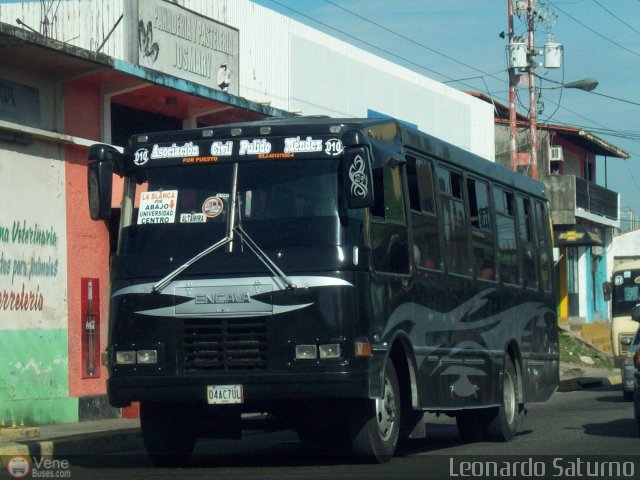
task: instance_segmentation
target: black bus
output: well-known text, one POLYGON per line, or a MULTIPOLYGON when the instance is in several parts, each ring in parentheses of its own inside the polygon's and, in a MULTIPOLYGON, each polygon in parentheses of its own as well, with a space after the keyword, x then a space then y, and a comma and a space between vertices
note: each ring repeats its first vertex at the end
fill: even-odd
POLYGON ((301 117, 132 136, 123 154, 104 144, 90 148, 88 177, 91 215, 94 220, 110 218, 112 173, 125 177, 116 254, 112 261, 107 390, 110 403, 119 408, 139 400, 142 432, 147 452, 159 465, 186 462, 198 437, 239 438, 251 412, 261 412, 296 430, 302 442, 327 442, 379 462, 390 459, 399 439, 424 434, 424 412, 440 412, 456 417, 460 434, 467 439, 511 440, 526 403, 546 401, 559 384, 559 360, 549 214, 544 185, 393 120, 310 118, 301 117))

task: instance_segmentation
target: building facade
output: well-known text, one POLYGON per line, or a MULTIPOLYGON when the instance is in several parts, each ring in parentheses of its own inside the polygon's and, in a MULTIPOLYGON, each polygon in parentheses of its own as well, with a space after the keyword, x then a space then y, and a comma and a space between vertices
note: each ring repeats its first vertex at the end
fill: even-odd
MULTIPOLYGON (((105 390, 106 371, 99 361, 108 330, 109 260, 114 248, 114 222, 91 222, 88 211, 86 182, 88 146, 99 141, 122 147, 133 133, 213 125, 293 114, 325 114, 341 117, 394 116, 492 161, 494 155, 493 108, 486 103, 305 26, 245 0, 61 0, 54 9, 43 9, 41 2, 0 3, 0 187, 7 204, 0 214, 0 418, 8 423, 46 424, 117 414, 106 406, 105 390)), ((113 202, 116 211, 120 201, 116 187, 113 202)))

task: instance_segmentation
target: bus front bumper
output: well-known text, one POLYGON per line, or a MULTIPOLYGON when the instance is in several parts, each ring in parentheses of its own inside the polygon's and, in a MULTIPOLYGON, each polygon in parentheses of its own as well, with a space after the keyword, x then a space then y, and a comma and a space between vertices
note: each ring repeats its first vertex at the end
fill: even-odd
POLYGON ((208 386, 242 385, 243 404, 256 406, 261 404, 300 399, 343 398, 371 398, 369 375, 365 369, 361 371, 312 373, 308 372, 286 373, 264 373, 251 375, 165 376, 121 376, 109 378, 107 382, 107 392, 110 404, 115 407, 124 407, 136 401, 159 401, 207 403, 208 386))

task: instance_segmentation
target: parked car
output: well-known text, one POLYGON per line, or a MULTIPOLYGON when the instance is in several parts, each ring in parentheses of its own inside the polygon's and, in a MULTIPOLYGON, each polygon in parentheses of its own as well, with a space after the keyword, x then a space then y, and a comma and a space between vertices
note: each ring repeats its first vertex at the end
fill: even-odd
POLYGON ((625 401, 632 401, 635 387, 635 380, 634 375, 636 370, 635 359, 635 355, 640 347, 640 328, 636 333, 632 341, 627 350, 625 359, 621 367, 623 397, 625 401))

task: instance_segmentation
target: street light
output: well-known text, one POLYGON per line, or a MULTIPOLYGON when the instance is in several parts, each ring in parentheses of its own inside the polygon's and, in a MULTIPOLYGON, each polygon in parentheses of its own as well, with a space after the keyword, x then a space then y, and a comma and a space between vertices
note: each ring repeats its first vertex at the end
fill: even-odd
MULTIPOLYGON (((531 93, 531 107, 529 123, 530 127, 530 136, 531 150, 529 163, 532 167, 531 174, 532 178, 538 178, 537 165, 537 121, 535 113, 534 101, 535 95, 535 81, 531 81, 536 77, 558 85, 549 87, 538 87, 542 89, 578 89, 590 92, 597 88, 599 82, 593 78, 581 79, 576 81, 565 83, 558 82, 540 77, 532 73, 530 73, 531 93)), ((516 126, 515 103, 510 102, 510 118, 511 140, 510 148, 511 152, 511 164, 513 170, 517 164, 517 148, 515 138, 516 126)))
POLYGON ((547 87, 539 87, 545 89, 578 89, 586 91, 593 91, 600 83, 596 80, 591 78, 587 78, 567 83, 556 82, 551 80, 545 79, 544 80, 554 83, 558 84, 557 86, 547 87))
POLYGON ((586 79, 583 79, 572 82, 566 83, 561 85, 561 88, 571 88, 580 89, 586 91, 593 91, 597 87, 599 83, 597 80, 590 78, 586 79))
MULTIPOLYGON (((516 170, 520 162, 517 150, 516 108, 516 89, 520 81, 520 75, 526 72, 529 91, 529 121, 530 149, 526 163, 530 170, 529 174, 534 178, 538 179, 537 152, 537 113, 536 76, 535 70, 538 65, 550 69, 560 68, 562 64, 562 56, 563 48, 561 44, 555 42, 552 36, 548 35, 546 43, 542 51, 536 48, 534 41, 535 24, 540 21, 547 22, 546 17, 536 5, 536 0, 523 0, 516 2, 508 0, 508 28, 509 40, 507 50, 508 54, 509 92, 510 160, 512 170, 516 170), (514 32, 514 8, 518 11, 518 15, 526 14, 527 35, 516 36, 514 32), (535 57, 539 55, 544 55, 544 62, 540 65, 535 57)), ((599 83, 591 78, 574 82, 564 83, 552 81, 560 86, 549 88, 575 88, 590 91, 596 88, 599 83)))

